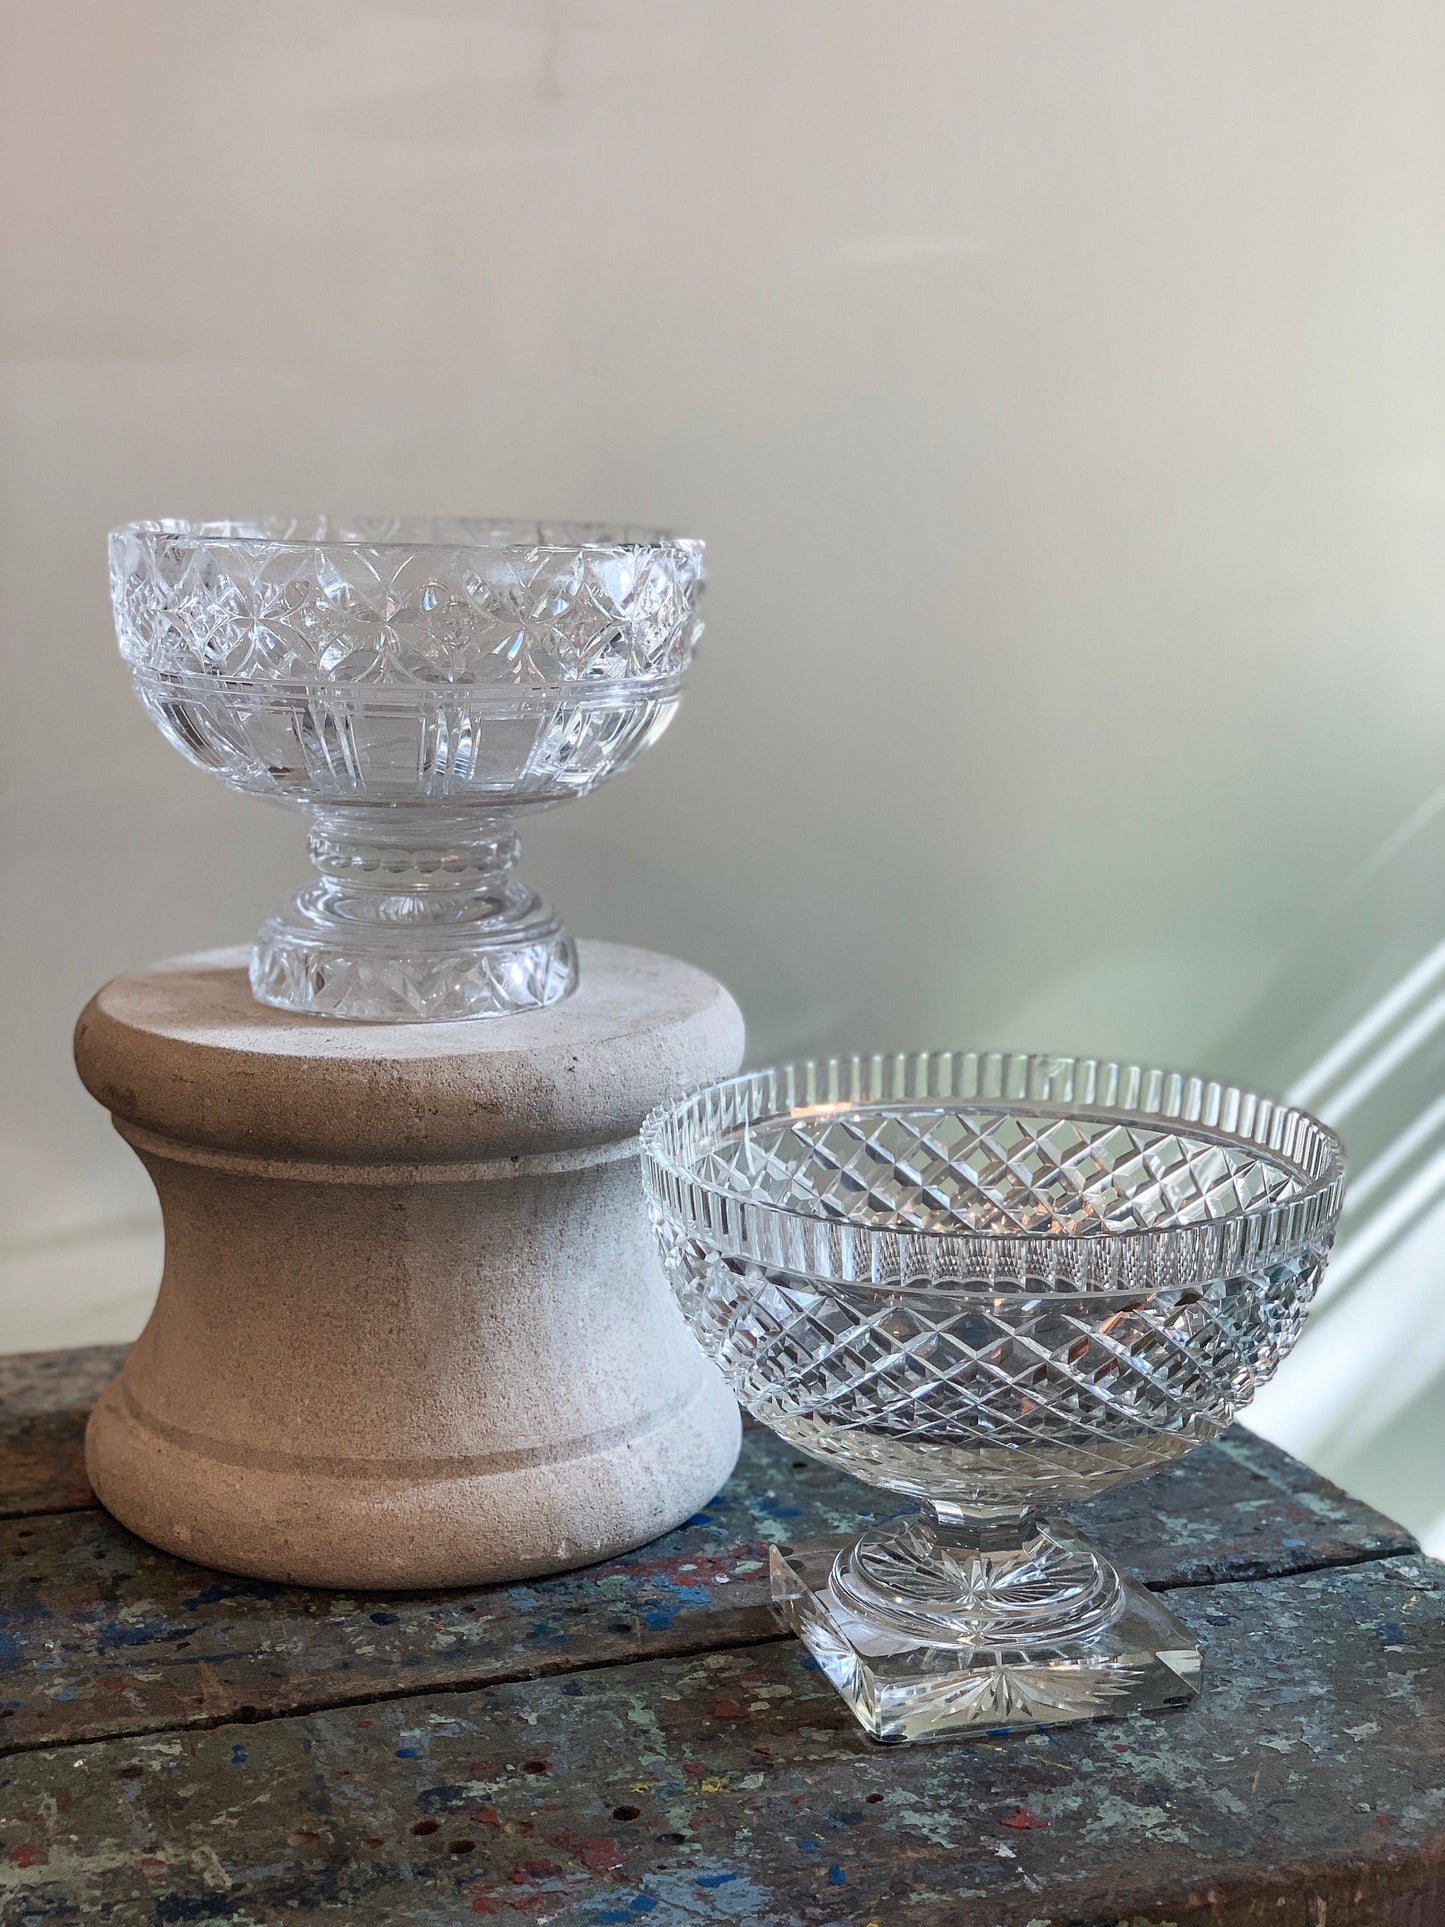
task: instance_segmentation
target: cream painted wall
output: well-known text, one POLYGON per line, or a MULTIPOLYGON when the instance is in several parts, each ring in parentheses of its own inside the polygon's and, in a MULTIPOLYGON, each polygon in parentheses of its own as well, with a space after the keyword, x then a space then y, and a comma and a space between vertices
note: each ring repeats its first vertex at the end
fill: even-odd
POLYGON ((975 1042, 1141 1054, 1312 1090, 1375 1176, 1356 1220, 1353 1271, 1260 1413, 1273 1430, 1426 1530, 1445 1509, 1445 1270, 1440 752, 1445 676, 1445 13, 1431 0, 515 0, 8 0, 0 354, 4 652, 4 1256, 0 1346, 56 1345, 134 1332, 154 1287, 159 1245, 142 1173, 72 1079, 68 1028, 101 979, 160 954, 246 936, 304 870, 300 822, 230 795, 167 750, 129 697, 108 632, 103 533, 133 515, 326 506, 656 519, 710 540, 710 632, 683 717, 631 776, 530 829, 528 868, 583 931, 669 947, 723 975, 750 1015, 754 1059, 826 1047, 975 1042))

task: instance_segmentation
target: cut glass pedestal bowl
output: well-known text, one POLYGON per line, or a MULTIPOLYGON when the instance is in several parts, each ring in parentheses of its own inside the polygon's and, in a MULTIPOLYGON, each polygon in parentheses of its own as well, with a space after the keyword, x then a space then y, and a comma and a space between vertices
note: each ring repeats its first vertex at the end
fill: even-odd
POLYGON ((643 1165, 665 1266, 686 1318, 746 1409, 798 1448, 921 1506, 876 1525, 844 1553, 773 1552, 773 1596, 870 1734, 884 1740, 1043 1726, 1186 1703, 1198 1691, 1201 1651, 1177 1618, 1047 1511, 1166 1465, 1223 1431, 1293 1344, 1326 1262, 1340 1203, 1344 1172, 1338 1140, 1311 1117, 1266 1098, 1200 1078, 1072 1058, 948 1054, 849 1060, 761 1072, 709 1088, 647 1122, 643 1165))
POLYGON ((567 994, 576 981, 576 949, 564 922, 513 874, 516 815, 579 796, 630 764, 671 721, 698 633, 703 544, 629 529, 497 525, 483 521, 372 519, 342 521, 140 522, 112 534, 109 557, 117 633, 141 701, 176 748, 241 791, 300 806, 312 814, 310 853, 321 877, 262 927, 250 974, 257 998, 288 1009, 371 1019, 450 1019, 536 1008, 567 994))

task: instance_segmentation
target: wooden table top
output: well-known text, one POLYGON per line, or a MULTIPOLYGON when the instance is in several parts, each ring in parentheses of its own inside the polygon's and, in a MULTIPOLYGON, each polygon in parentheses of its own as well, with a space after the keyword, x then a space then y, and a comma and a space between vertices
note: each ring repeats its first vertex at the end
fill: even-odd
POLYGON ((282 1587, 201 1570, 148 1548, 98 1510, 83 1478, 84 1415, 122 1354, 98 1348, 0 1361, 0 1922, 458 1922, 488 1915, 581 1927, 695 1927, 704 1922, 1006 1927, 1204 1922, 1241 1927, 1334 1927, 1343 1920, 1425 1927, 1445 1919, 1445 1568, 1421 1556, 1407 1533, 1241 1429, 1169 1471, 1096 1500, 1077 1515, 1103 1549, 1159 1590, 1207 1646, 1205 1695, 1187 1711, 1001 1740, 882 1748, 867 1740, 797 1642, 778 1633, 767 1602, 766 1547, 841 1539, 887 1500, 750 1428, 738 1472, 715 1503, 667 1538, 626 1558, 557 1578, 462 1593, 350 1596, 282 1587))

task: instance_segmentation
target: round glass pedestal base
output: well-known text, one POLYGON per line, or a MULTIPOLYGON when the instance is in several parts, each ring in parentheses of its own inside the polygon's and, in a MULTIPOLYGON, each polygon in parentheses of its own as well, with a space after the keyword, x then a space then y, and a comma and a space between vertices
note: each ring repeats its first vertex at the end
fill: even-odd
POLYGON ((1107 1629, 1124 1611, 1123 1583, 1109 1563, 1083 1541, 1028 1519, 1000 1527, 950 1528, 925 1512, 878 1526, 837 1557, 830 1580, 831 1592, 861 1623, 923 1643, 979 1649, 1056 1648, 1061 1642, 1089 1638, 1107 1629))
POLYGON ((259 1001, 293 1011, 372 1021, 445 1021, 511 1014, 548 1005, 568 995, 577 983, 575 940, 564 926, 524 936, 467 937, 463 932, 430 930, 377 933, 368 929, 328 929, 279 915, 265 923, 252 952, 249 975, 252 991, 259 1001))
POLYGON ((308 849, 321 877, 263 925, 252 954, 249 983, 257 1000, 289 1011, 372 1021, 448 1021, 504 1015, 540 1008, 567 996, 577 985, 576 947, 570 932, 548 905, 513 875, 518 840, 507 816, 413 809, 337 808, 316 811, 308 849))

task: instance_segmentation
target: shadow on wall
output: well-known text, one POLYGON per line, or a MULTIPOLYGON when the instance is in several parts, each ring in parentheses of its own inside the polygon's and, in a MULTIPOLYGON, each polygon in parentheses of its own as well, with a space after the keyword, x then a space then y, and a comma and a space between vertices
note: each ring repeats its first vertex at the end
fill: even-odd
POLYGON ((1420 948, 1422 921, 1435 922, 1445 845, 1444 786, 1423 802, 1354 873, 1322 912, 1317 929, 1226 1046, 1235 1058, 1252 1054, 1302 1065, 1287 1094, 1337 1128, 1346 1144, 1351 1175, 1338 1240, 1316 1310, 1294 1355, 1250 1411, 1250 1424, 1412 1528, 1434 1552, 1445 1551, 1445 994, 1445 940, 1420 948))

